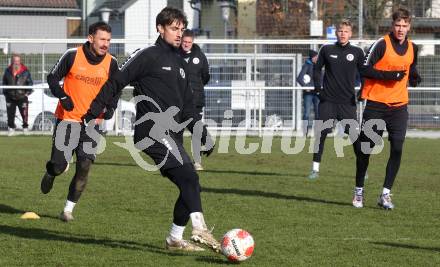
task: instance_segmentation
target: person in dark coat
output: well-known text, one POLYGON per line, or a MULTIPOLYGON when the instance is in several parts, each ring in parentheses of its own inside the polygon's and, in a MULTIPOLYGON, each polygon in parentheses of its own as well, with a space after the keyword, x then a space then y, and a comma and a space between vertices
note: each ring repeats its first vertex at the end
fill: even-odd
MULTIPOLYGON (((4 89, 3 92, 4 93, 7 107, 7 114, 8 120, 9 136, 13 135, 16 127, 15 123, 15 119, 16 109, 18 108, 21 115, 23 124, 22 124, 24 133, 28 131, 28 108, 29 104, 28 97, 32 92, 32 89, 20 89, 12 88, 10 89, 4 89)), ((11 63, 5 71, 3 77, 3 85, 18 86, 28 86, 33 85, 31 75, 28 69, 25 65, 21 63, 21 57, 17 54, 13 54, 11 58, 11 63)))
MULTIPOLYGON (((305 129, 305 134, 307 137, 308 130, 312 125, 309 121, 311 110, 313 105, 314 115, 315 113, 315 120, 318 116, 319 96, 315 93, 313 89, 307 89, 303 91, 303 100, 304 110, 302 120, 306 122, 305 129)), ((315 64, 318 57, 318 53, 314 50, 309 50, 309 56, 306 60, 302 67, 300 72, 297 78, 297 82, 303 87, 307 86, 312 87, 314 86, 313 77, 313 65, 315 64)))
MULTIPOLYGON (((180 49, 180 53, 182 57, 187 64, 185 70, 187 74, 190 87, 193 93, 193 100, 196 113, 200 115, 200 120, 203 116, 203 109, 205 105, 205 95, 204 86, 210 81, 209 65, 206 57, 199 46, 194 42, 195 33, 187 28, 182 35, 182 43, 180 49)), ((194 159, 194 166, 196 170, 200 171, 204 170, 201 164, 201 155, 194 153, 193 157, 194 159)), ((193 153, 195 150, 193 147, 193 153)))

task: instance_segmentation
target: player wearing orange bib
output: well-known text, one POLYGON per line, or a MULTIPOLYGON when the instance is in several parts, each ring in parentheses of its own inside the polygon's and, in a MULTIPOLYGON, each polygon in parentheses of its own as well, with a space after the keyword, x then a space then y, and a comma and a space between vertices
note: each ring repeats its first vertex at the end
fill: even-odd
MULTIPOLYGON (((41 181, 41 192, 47 194, 52 188, 55 177, 63 173, 67 168, 70 160, 75 152, 77 159, 75 173, 71 181, 65 207, 59 218, 65 222, 73 220, 72 211, 86 186, 89 172, 92 163, 95 159, 99 137, 102 132, 99 128, 99 125, 95 125, 94 130, 95 136, 86 128, 81 119, 89 108, 91 103, 99 92, 101 87, 111 75, 118 71, 117 61, 107 52, 110 44, 111 34, 111 29, 109 25, 103 22, 98 22, 89 26, 88 42, 77 48, 73 48, 66 51, 47 77, 48 83, 52 93, 60 99, 55 114, 57 120, 53 135, 53 141, 51 157, 46 166, 46 172, 41 181), (63 88, 58 84, 64 77, 63 88)), ((99 118, 111 119, 117 103, 116 99, 99 118)))
MULTIPOLYGON (((383 189, 378 199, 378 205, 385 209, 393 209, 394 205, 391 200, 390 192, 399 169, 406 132, 408 116, 407 106, 408 102, 408 82, 412 87, 417 86, 421 79, 416 69, 417 61, 417 46, 406 37, 410 29, 411 15, 407 9, 398 9, 393 15, 392 29, 391 33, 385 36, 372 45, 365 62, 362 74, 365 79, 361 91, 361 98, 365 100, 366 104, 363 116, 363 125, 374 120, 381 120, 384 124, 389 135, 390 147, 390 156, 387 164, 383 189)), ((370 154, 375 145, 367 128, 363 127, 360 137, 362 152, 357 154, 356 183, 353 199, 353 207, 363 207, 363 197, 364 177, 368 167, 370 154)), ((380 126, 371 128, 376 135, 382 136, 384 130, 380 126)))

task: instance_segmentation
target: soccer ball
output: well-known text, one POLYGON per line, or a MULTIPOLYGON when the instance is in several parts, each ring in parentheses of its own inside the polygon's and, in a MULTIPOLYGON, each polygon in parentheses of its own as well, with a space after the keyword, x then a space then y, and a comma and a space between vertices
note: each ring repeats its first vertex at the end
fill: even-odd
POLYGON ((223 237, 221 244, 222 253, 229 259, 227 260, 234 262, 243 261, 247 259, 252 255, 254 248, 254 241, 251 235, 246 231, 242 229, 232 229, 226 233, 223 237))

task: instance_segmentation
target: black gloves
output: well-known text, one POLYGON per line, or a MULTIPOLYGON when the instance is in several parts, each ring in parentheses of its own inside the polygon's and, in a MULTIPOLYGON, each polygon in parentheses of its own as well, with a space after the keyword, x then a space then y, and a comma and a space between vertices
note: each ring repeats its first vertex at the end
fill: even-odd
POLYGON ((104 114, 104 119, 106 120, 110 120, 113 116, 115 111, 114 108, 106 108, 106 110, 104 114))
POLYGON ((82 121, 85 126, 87 126, 90 122, 91 121, 95 119, 91 114, 87 112, 82 118, 82 121))
POLYGON ((362 102, 364 99, 362 97, 362 90, 361 88, 358 92, 357 90, 356 97, 358 102, 362 102))
POLYGON ((214 143, 211 147, 211 148, 201 151, 201 154, 207 156, 205 157, 209 157, 212 153, 214 151, 215 145, 214 143))
POLYGON ((201 142, 201 144, 205 146, 205 150, 201 151, 202 156, 203 155, 210 156, 214 150, 215 146, 214 140, 212 138, 207 129, 207 127, 205 124, 203 127, 201 142))
POLYGON ((406 71, 383 71, 383 76, 385 80, 399 81, 403 79, 406 74, 406 71))
POLYGON ((313 93, 316 93, 314 94, 320 95, 321 91, 322 91, 321 87, 315 87, 313 91, 313 93))
POLYGON ((74 104, 71 99, 70 96, 67 95, 60 98, 60 100, 61 106, 67 111, 72 111, 74 108, 74 104))
POLYGON ((411 76, 409 79, 409 83, 411 87, 418 87, 416 86, 422 82, 422 80, 419 74, 417 72, 416 74, 411 76))

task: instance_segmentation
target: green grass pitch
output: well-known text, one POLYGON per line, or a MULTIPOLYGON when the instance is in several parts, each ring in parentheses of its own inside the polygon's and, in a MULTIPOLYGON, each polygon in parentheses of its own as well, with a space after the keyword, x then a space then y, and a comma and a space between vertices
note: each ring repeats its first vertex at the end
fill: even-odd
MULTIPOLYGON (((232 138, 228 155, 215 153, 203 162, 207 171, 200 173, 205 218, 210 226, 215 225, 214 233, 219 239, 230 228, 244 228, 253 235, 256 244, 254 255, 242 266, 440 266, 440 144, 439 140, 408 139, 405 144, 401 168, 392 191, 395 210, 387 212, 376 207, 376 199, 381 189, 388 155, 388 142, 381 154, 372 156, 366 188, 366 201, 364 209, 356 209, 351 206, 355 164, 351 147, 345 147, 345 158, 336 158, 331 138, 327 142, 319 180, 309 182, 306 177, 310 169, 312 155, 305 151, 297 155, 287 155, 280 151, 280 139, 275 137, 271 153, 237 154, 232 138)), ((50 155, 51 138, 47 136, 3 137, 0 141, 0 266, 223 266, 229 264, 224 257, 209 250, 201 253, 175 253, 164 250, 164 240, 170 227, 173 206, 178 192, 174 185, 157 172, 146 172, 137 166, 127 151, 112 143, 124 138, 113 137, 107 138, 107 149, 98 158, 91 171, 88 187, 74 210, 75 221, 66 224, 56 219, 64 205, 69 183, 75 168, 56 178, 53 190, 47 195, 41 194, 39 188, 46 161, 50 155), (41 216, 41 220, 21 220, 20 215, 26 211, 34 211, 41 216)), ((249 138, 248 142, 262 143, 260 138, 249 138)), ((190 225, 184 233, 189 239, 190 225)))

